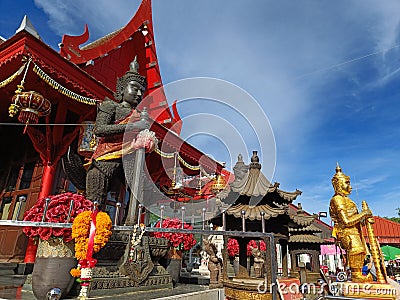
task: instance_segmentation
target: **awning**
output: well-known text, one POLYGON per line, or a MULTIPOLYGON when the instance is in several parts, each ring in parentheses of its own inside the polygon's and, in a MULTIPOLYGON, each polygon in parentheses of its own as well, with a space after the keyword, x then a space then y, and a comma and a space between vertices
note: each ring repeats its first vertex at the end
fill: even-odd
POLYGON ((392 246, 386 245, 384 246, 382 246, 381 249, 385 260, 391 260, 400 259, 400 249, 392 246))
POLYGON ((338 246, 333 244, 328 244, 330 245, 321 245, 321 255, 334 255, 338 254, 339 256, 342 252, 344 255, 345 251, 338 246))

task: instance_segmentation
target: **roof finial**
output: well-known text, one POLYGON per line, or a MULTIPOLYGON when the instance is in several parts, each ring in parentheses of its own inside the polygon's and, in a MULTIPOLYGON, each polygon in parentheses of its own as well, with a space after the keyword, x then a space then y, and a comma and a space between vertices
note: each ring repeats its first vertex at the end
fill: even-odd
POLYGON ((257 169, 261 169, 261 164, 259 162, 259 158, 257 153, 254 149, 253 154, 251 158, 250 168, 257 169))
POLYGON ((16 31, 15 33, 17 33, 23 30, 27 31, 28 32, 37 38, 40 39, 40 37, 38 33, 32 24, 27 15, 25 15, 22 21, 20 26, 16 31))
POLYGON ((299 201, 297 208, 298 206, 297 214, 303 214, 304 211, 302 207, 302 205, 299 201))

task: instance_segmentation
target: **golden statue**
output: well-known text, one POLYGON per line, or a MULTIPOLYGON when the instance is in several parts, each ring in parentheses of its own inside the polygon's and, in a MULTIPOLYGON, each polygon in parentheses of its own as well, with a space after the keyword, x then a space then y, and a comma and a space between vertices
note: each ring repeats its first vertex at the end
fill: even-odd
POLYGON ((348 196, 351 192, 352 188, 350 184, 350 177, 344 174, 338 164, 337 166, 335 174, 332 179, 332 183, 335 193, 330 202, 330 214, 331 218, 334 223, 334 228, 332 234, 336 239, 341 247, 346 250, 346 264, 350 267, 352 276, 352 281, 359 282, 372 281, 372 276, 362 276, 362 269, 366 255, 370 253, 362 233, 361 227, 367 217, 372 217, 372 212, 366 207, 359 213, 356 205, 348 196))
POLYGON ((336 174, 332 177, 332 182, 335 193, 330 202, 330 214, 331 218, 334 223, 334 228, 332 234, 342 248, 346 250, 346 264, 350 267, 352 282, 344 282, 342 288, 344 296, 352 298, 396 299, 396 290, 398 284, 388 279, 380 246, 375 236, 372 224, 374 220, 372 213, 365 201, 362 201, 362 210, 359 214, 356 204, 347 196, 351 193, 350 177, 342 173, 341 169, 338 164, 336 168, 336 174), (371 254, 376 272, 376 282, 372 282, 372 277, 370 272, 367 276, 362 275, 362 268, 367 254, 371 254), (362 234, 362 226, 365 226, 368 234, 369 244, 369 249, 362 234), (362 283, 367 282, 365 285, 361 284, 361 291, 359 288, 354 288, 354 283, 362 283), (385 294, 381 293, 385 290, 385 294))

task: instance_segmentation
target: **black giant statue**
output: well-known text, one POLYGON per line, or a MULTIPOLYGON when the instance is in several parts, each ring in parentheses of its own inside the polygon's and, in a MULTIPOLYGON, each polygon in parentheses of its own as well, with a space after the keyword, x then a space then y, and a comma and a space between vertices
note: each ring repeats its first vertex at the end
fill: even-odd
MULTIPOLYGON (((115 178, 123 178, 124 174, 122 160, 123 153, 126 154, 132 153, 135 149, 129 149, 130 143, 135 137, 139 131, 150 128, 150 124, 136 108, 142 100, 143 94, 146 88, 146 78, 142 76, 138 73, 138 64, 135 56, 135 60, 130 64, 130 70, 120 78, 118 78, 115 95, 116 102, 106 97, 98 107, 94 134, 99 138, 96 150, 86 165, 87 173, 81 168, 77 168, 79 161, 76 156, 69 154, 63 161, 64 168, 68 177, 78 189, 85 189, 87 199, 99 202, 100 204, 104 203, 111 185, 115 178), (85 178, 85 182, 81 181, 85 178)), ((133 156, 128 159, 132 165, 133 156)))

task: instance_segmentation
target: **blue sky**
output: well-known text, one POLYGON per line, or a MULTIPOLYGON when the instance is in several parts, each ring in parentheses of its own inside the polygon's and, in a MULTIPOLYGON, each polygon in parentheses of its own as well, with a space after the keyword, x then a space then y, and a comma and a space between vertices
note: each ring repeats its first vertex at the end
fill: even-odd
MULTIPOLYGON (((345 173, 351 176, 353 187, 352 199, 360 206, 362 200, 366 200, 375 214, 383 216, 396 216, 396 208, 400 206, 400 143, 399 139, 400 131, 400 43, 399 39, 400 1, 381 1, 276 1, 264 0, 238 1, 153 0, 153 20, 158 57, 164 84, 191 77, 213 77, 233 83, 253 97, 267 117, 275 137, 276 151, 276 168, 272 170, 275 163, 275 154, 263 150, 268 148, 258 144, 237 117, 206 101, 196 100, 180 103, 178 108, 185 121, 182 136, 190 137, 189 141, 218 160, 226 161, 230 167, 243 147, 225 149, 223 144, 235 138, 234 131, 226 127, 215 137, 206 134, 220 127, 217 122, 191 116, 208 114, 230 124, 246 142, 245 155, 256 149, 261 152, 264 173, 272 174, 269 180, 281 182, 281 188, 288 191, 299 189, 304 192, 297 200, 310 212, 327 211, 332 193, 331 179, 338 161, 345 173)), ((88 0, 84 1, 36 0, 8 0, 0 2, 0 35, 7 38, 13 35, 26 13, 44 41, 56 50, 63 33, 75 35, 82 34, 85 22, 89 25, 92 41, 125 25, 136 11, 139 0, 88 0)), ((261 113, 256 109, 250 115, 257 116, 261 113)))

